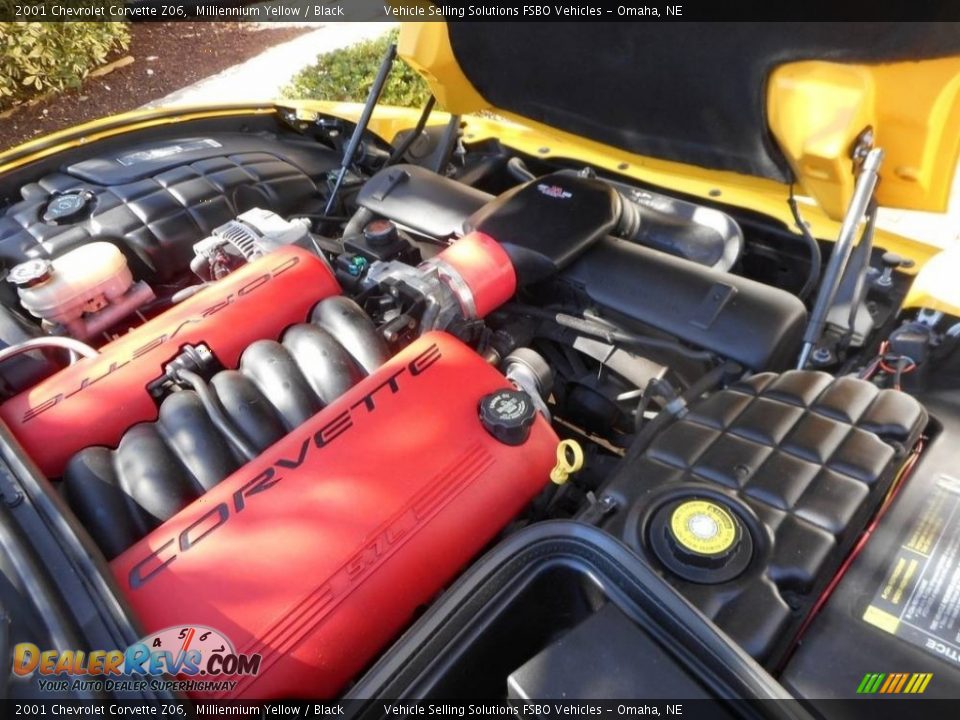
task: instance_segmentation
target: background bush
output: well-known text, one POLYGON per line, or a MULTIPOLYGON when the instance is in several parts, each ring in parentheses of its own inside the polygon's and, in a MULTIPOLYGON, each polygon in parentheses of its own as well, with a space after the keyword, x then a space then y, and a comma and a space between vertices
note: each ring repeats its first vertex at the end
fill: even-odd
MULTIPOLYGON (((379 65, 390 42, 397 42, 398 29, 394 29, 380 38, 364 41, 350 47, 320 54, 314 63, 300 71, 282 91, 282 96, 290 98, 307 98, 334 101, 346 101, 363 102, 376 76, 379 65)), ((395 63, 380 99, 383 104, 411 107, 423 107, 431 93, 424 79, 401 60, 395 63)))
MULTIPOLYGON (((90 70, 104 63, 113 49, 126 49, 130 40, 126 24, 117 22, 0 22, 0 111, 34 94, 77 87, 90 70)), ((0 0, 0 10, 4 10, 8 0, 0 0)))

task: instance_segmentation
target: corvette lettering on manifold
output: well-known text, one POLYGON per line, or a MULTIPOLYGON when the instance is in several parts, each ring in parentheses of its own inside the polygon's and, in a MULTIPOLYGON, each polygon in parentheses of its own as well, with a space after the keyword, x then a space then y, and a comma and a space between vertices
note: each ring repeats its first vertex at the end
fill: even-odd
POLYGON ((235 292, 220 299, 214 304, 199 311, 195 317, 185 319, 170 331, 161 334, 132 350, 126 360, 111 362, 105 370, 83 378, 72 391, 56 393, 24 411, 21 422, 26 423, 54 407, 63 401, 74 396, 108 377, 125 366, 176 339, 188 328, 209 318, 231 305, 236 301, 254 292, 299 264, 301 259, 293 256, 271 270, 251 280, 235 292))
POLYGON ((442 356, 438 346, 432 344, 357 400, 337 413, 317 429, 312 429, 299 441, 297 453, 279 456, 266 468, 241 485, 228 500, 220 502, 176 535, 163 542, 132 567, 129 574, 129 585, 132 590, 139 590, 177 559, 180 555, 189 551, 248 507, 248 500, 271 489, 284 478, 283 472, 299 469, 314 452, 320 451, 351 430, 362 417, 377 411, 379 399, 385 395, 396 395, 405 387, 406 383, 429 370, 442 356))

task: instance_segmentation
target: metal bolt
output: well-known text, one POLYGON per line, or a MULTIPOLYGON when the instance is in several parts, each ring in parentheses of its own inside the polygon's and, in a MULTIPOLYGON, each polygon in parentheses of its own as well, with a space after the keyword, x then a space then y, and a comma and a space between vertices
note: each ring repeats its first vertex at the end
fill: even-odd
POLYGON ((893 283, 892 273, 894 269, 891 267, 885 267, 881 275, 876 281, 876 285, 883 287, 891 287, 893 283))

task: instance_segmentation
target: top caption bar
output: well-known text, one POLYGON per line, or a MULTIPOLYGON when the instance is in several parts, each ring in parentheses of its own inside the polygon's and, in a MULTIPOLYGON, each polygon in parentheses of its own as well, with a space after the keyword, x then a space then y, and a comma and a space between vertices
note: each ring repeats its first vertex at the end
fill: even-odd
POLYGON ((851 0, 841 3, 834 0, 805 0, 795 3, 775 3, 768 0, 694 0, 672 4, 643 4, 613 0, 549 3, 525 3, 508 0, 474 0, 470 2, 415 0, 269 0, 258 2, 247 0, 0 0, 0 21, 31 22, 98 22, 243 21, 263 23, 275 22, 400 21, 404 20, 464 22, 478 21, 673 22, 708 21, 826 21, 857 23, 873 21, 960 21, 960 2, 939 0, 924 2, 897 0, 882 3, 851 0))

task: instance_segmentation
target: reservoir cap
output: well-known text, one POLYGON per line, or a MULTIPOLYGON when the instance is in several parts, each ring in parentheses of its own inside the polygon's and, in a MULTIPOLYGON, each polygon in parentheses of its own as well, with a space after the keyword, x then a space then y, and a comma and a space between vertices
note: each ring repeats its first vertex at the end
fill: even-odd
POLYGON ((748 566, 753 554, 753 542, 750 533, 744 526, 739 516, 722 501, 700 497, 688 497, 661 506, 654 514, 650 524, 650 544, 656 556, 669 571, 686 580, 704 584, 715 584, 729 581, 741 574, 748 566))
POLYGON ((530 396, 524 390, 506 389, 484 396, 480 403, 480 420, 487 431, 500 442, 509 445, 521 445, 526 441, 530 434, 537 411, 530 396))

